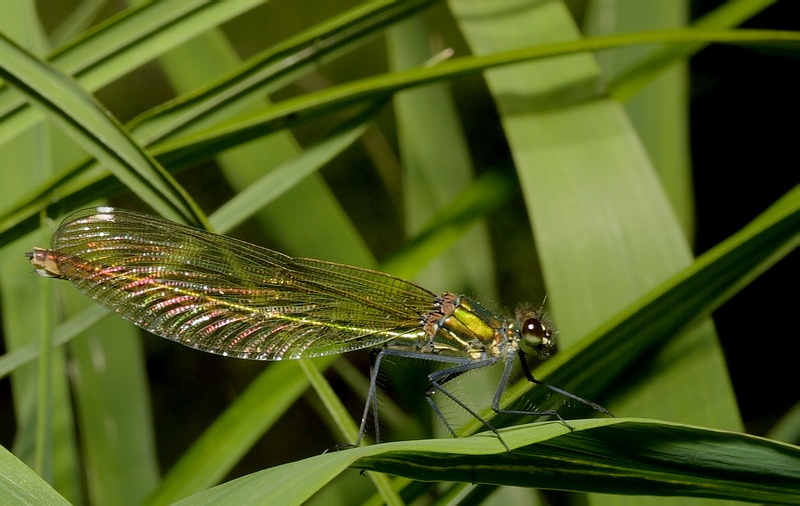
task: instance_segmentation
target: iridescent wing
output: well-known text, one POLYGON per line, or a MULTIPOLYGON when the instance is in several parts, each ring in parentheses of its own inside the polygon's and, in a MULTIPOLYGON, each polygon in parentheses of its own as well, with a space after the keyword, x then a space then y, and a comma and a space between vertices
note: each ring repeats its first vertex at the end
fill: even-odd
POLYGON ((420 318, 434 309, 435 295, 422 287, 383 273, 324 261, 292 257, 248 243, 137 212, 107 207, 82 210, 68 216, 53 235, 50 251, 44 252, 62 275, 90 298, 152 333, 204 351, 250 359, 271 360, 292 359, 333 354, 379 345, 396 339, 412 341, 421 333, 420 318))

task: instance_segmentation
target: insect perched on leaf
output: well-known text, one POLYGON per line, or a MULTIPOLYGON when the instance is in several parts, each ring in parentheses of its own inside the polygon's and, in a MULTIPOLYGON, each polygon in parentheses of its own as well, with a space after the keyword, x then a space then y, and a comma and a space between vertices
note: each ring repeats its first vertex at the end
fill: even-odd
POLYGON ((496 429, 445 387, 448 383, 466 372, 502 362, 505 367, 491 405, 496 413, 552 416, 569 426, 554 410, 538 412, 500 409, 500 400, 518 354, 527 379, 607 414, 605 408, 534 378, 524 358, 527 353, 546 358, 554 348, 554 335, 540 311, 519 310, 514 321, 498 317, 468 297, 446 292, 439 296, 415 284, 381 272, 318 260, 292 257, 248 243, 137 212, 109 207, 80 210, 67 217, 53 235, 50 249, 36 248, 27 255, 41 276, 67 279, 88 297, 148 331, 202 351, 252 360, 300 359, 342 353, 365 348, 377 348, 370 378, 370 386, 356 445, 362 441, 371 404, 376 420, 376 437, 378 441, 376 383, 382 361, 389 356, 410 357, 442 363, 446 366, 429 374, 425 398, 453 437, 455 432, 431 397, 439 391, 500 437, 496 429))

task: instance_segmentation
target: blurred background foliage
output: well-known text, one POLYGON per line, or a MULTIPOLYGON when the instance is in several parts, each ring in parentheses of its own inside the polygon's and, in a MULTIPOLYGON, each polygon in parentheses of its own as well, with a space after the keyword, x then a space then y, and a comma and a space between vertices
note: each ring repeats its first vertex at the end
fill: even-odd
MULTIPOLYGON (((428 96, 397 95, 378 112, 358 140, 331 159, 314 175, 226 233, 296 256, 308 256, 372 267, 391 265, 432 291, 452 290, 472 294, 494 307, 515 308, 524 303, 536 305, 555 289, 543 285, 524 192, 502 186, 483 223, 466 231, 462 245, 423 266, 397 267, 397 253, 445 207, 470 187, 471 175, 514 174, 514 160, 495 101, 480 72, 426 87, 428 96), (406 159, 420 130, 435 138, 441 152, 419 160, 406 159), (422 129, 447 113, 447 128, 422 129)), ((670 70, 665 83, 657 83, 625 101, 626 110, 657 169, 680 171, 665 188, 694 254, 700 255, 748 223, 797 184, 796 131, 789 126, 798 112, 796 54, 767 47, 712 45, 670 70), (649 124, 646 110, 669 103, 672 124, 649 124)), ((221 24, 217 31, 146 62, 98 87, 93 95, 121 122, 135 128, 171 100, 225 74, 246 60, 358 5, 355 1, 264 2, 221 24)), ((796 253, 771 268, 712 314, 745 432, 765 436, 798 401, 793 348, 795 298, 789 282, 797 273, 796 253)), ((151 469, 168 470, 265 368, 263 363, 232 360, 192 351, 107 319, 92 332, 119 335, 132 357, 144 357, 147 387, 142 398, 118 400, 142 404, 135 422, 153 426, 152 448, 140 448, 144 458, 158 462, 151 469)), ((371 37, 340 55, 313 62, 315 67, 269 92, 269 101, 278 103, 344 83, 421 65, 420 54, 463 56, 473 51, 445 3, 433 2, 414 22, 371 37)), ((263 143, 247 144, 181 169, 175 178, 209 216, 254 182, 268 165, 274 167, 330 135, 354 111, 343 108, 309 121, 288 116, 292 136, 284 129, 263 143)), ((310 390, 301 396, 222 478, 227 479, 325 452, 340 440, 317 396, 310 390)), ((587 36, 684 26, 725 4, 715 1, 673 2, 668 14, 646 2, 566 1, 577 27, 587 36)), ((34 36, 0 26, 6 36, 41 56, 128 8, 123 1, 39 0, 35 7, 42 32, 34 36)), ((388 410, 400 406, 387 420, 387 440, 418 438, 438 430, 420 394, 425 376, 414 363, 388 371, 383 399, 388 410)), ((33 455, 19 435, 36 403, 29 394, 15 393, 8 374, 0 382, 0 444, 20 455, 33 455)), ((358 417, 363 403, 363 372, 368 370, 369 352, 350 354, 325 375, 352 415, 358 417)), ((93 397, 83 365, 93 362, 91 339, 65 352, 52 378, 74 381, 75 399, 61 398, 80 412, 93 397)), ((1 171, 7 188, 2 207, 6 212, 53 175, 5 155, 1 171)), ((797 30, 800 13, 795 2, 764 2, 741 27, 797 30)), ((31 293, 50 289, 30 275, 2 288, 4 331, 16 332, 12 319, 31 293)), ((29 273, 22 253, 34 245, 45 245, 53 224, 20 240, 4 243, 3 276, 10 281, 9 270, 29 273)), ((610 83, 643 57, 648 48, 636 46, 597 55, 604 81, 610 83)), ((92 490, 92 464, 83 463, 69 484, 57 488, 72 501, 105 501, 92 490)), ((74 144, 49 130, 59 161, 82 159, 74 144)), ((114 206, 147 209, 131 191, 99 193, 114 206)), ((265 105, 262 95, 230 112, 233 116, 265 105)), ((47 214, 54 219, 73 209, 54 199, 47 214)), ((156 475, 131 481, 131 487, 153 487, 156 475)), ((492 393, 490 381, 484 391, 468 394, 474 401, 492 393)), ((72 438, 75 446, 90 444, 89 437, 72 438)), ((187 129, 203 130, 203 117, 187 129)), ((78 301, 74 308, 57 310, 71 312, 89 305, 78 301)), ((5 354, 13 347, 3 340, 0 349, 5 354)), ((57 313, 51 305, 35 311, 57 313)), ((460 393, 474 387, 466 381, 460 393)))

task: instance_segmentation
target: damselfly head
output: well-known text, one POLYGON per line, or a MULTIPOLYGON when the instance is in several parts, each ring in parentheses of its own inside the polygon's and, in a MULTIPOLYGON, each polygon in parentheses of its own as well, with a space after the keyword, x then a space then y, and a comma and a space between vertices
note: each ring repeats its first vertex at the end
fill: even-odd
POLYGON ((548 356, 554 351, 555 347, 554 331, 550 326, 549 321, 541 311, 535 311, 528 309, 522 309, 517 312, 518 331, 520 338, 519 345, 523 353, 534 353, 544 357, 548 356))

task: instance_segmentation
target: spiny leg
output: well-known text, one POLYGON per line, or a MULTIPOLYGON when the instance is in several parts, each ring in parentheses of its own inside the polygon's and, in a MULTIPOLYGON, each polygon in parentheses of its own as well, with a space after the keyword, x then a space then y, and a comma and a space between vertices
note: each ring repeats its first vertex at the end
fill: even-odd
MULTIPOLYGON (((444 385, 469 371, 492 365, 497 362, 497 358, 480 361, 474 361, 468 358, 392 349, 382 349, 375 356, 371 369, 369 390, 360 425, 358 438, 354 446, 359 446, 366 431, 366 423, 370 408, 372 406, 375 428, 376 442, 380 442, 380 435, 377 393, 377 379, 383 358, 390 355, 453 364, 455 366, 432 372, 428 377, 430 385, 425 391, 426 400, 434 412, 439 418, 453 437, 457 437, 454 430, 432 398, 433 393, 439 391, 463 409, 495 434, 508 451, 511 451, 496 429, 471 408, 444 387, 444 385)), ((508 353, 505 359, 504 370, 494 396, 492 410, 499 414, 534 416, 553 416, 569 429, 574 429, 556 410, 534 411, 512 410, 502 409, 499 405, 512 371, 514 356, 519 353, 523 373, 528 380, 604 413, 613 416, 608 410, 600 405, 537 379, 532 374, 522 351, 508 353)))
POLYGON ((443 369, 430 374, 428 378, 430 385, 425 391, 426 400, 453 437, 457 437, 455 432, 439 408, 433 400, 431 396, 437 391, 446 396, 496 435, 498 439, 508 452, 512 451, 504 441, 498 430, 465 403, 442 386, 469 371, 493 365, 498 360, 494 359, 479 361, 471 361, 462 363, 454 367, 443 369))
POLYGON ((453 437, 457 437, 455 432, 431 397, 435 391, 439 391, 458 405, 498 436, 500 441, 508 451, 511 451, 496 429, 492 426, 477 413, 445 388, 442 386, 450 381, 471 370, 493 365, 498 359, 490 359, 482 361, 474 361, 469 358, 410 351, 387 348, 379 351, 375 358, 371 375, 369 394, 362 418, 359 438, 357 442, 359 444, 364 433, 370 405, 372 402, 376 428, 376 441, 379 441, 377 405, 376 397, 377 395, 376 382, 379 368, 384 357, 389 356, 394 356, 424 360, 449 364, 455 364, 455 366, 435 371, 428 376, 430 385, 425 392, 426 400, 434 412, 442 421, 447 429, 453 437))
MULTIPOLYGON (((514 357, 515 353, 510 353, 506 356, 504 370, 495 393, 492 405, 492 410, 499 414, 534 416, 554 416, 569 429, 573 431, 573 427, 564 420, 557 411, 553 410, 537 411, 509 410, 500 407, 502 396, 508 383, 513 366, 514 357)), ((521 352, 519 352, 521 360, 523 364, 523 370, 526 371, 526 377, 534 383, 543 384, 534 379, 524 360, 521 352)))
POLYGON ((366 430, 366 426, 371 404, 373 411, 373 422, 375 426, 375 442, 380 444, 380 435, 377 394, 377 380, 381 363, 384 356, 390 350, 382 349, 373 355, 370 371, 370 380, 367 397, 364 408, 359 428, 358 436, 354 446, 358 447, 363 439, 366 430))
MULTIPOLYGON (((526 379, 531 382, 545 387, 566 397, 570 398, 590 407, 595 410, 613 417, 614 415, 604 407, 587 399, 581 397, 555 386, 536 379, 533 375, 528 365, 523 352, 519 351, 521 366, 526 379)), ((560 416, 557 417, 568 426, 560 416)))

